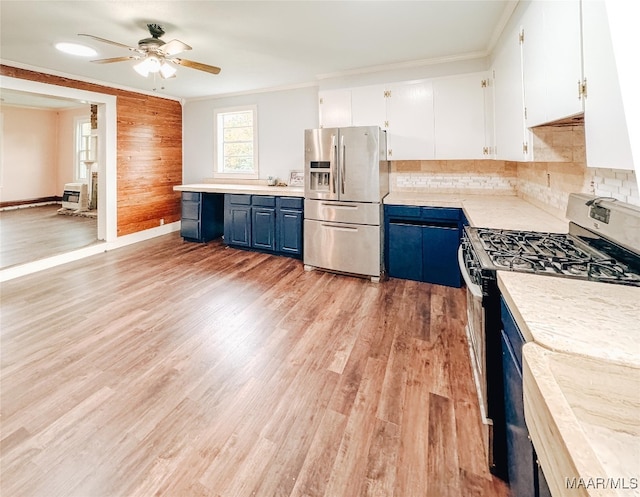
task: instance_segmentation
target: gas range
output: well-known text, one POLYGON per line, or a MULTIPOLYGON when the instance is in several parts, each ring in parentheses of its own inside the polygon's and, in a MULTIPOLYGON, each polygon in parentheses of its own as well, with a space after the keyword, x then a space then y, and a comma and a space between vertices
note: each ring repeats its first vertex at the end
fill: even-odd
POLYGON ((497 278, 497 271, 512 271, 538 274, 542 277, 559 277, 583 280, 588 286, 593 281, 636 286, 640 287, 640 207, 582 194, 572 194, 569 198, 566 216, 569 221, 568 233, 556 233, 465 227, 458 253, 459 266, 466 285, 467 299, 467 321, 466 330, 482 420, 483 432, 489 452, 487 457, 494 474, 503 477, 507 471, 507 437, 512 437, 511 432, 507 433, 504 404, 506 394, 503 376, 503 362, 512 349, 507 350, 507 327, 502 321, 501 296, 497 278))
POLYGON ((467 271, 473 283, 481 285, 484 278, 495 278, 495 271, 502 270, 532 273, 635 286, 640 286, 640 207, 574 193, 570 198, 567 215, 570 220, 568 233, 554 233, 466 227, 462 242, 462 254, 467 271))
POLYGON ((466 239, 475 247, 482 247, 477 253, 481 268, 485 270, 504 270, 560 276, 596 281, 625 284, 640 286, 640 270, 625 263, 611 255, 611 251, 620 257, 619 252, 615 247, 609 247, 606 253, 591 246, 577 237, 569 234, 532 232, 466 227, 466 239))

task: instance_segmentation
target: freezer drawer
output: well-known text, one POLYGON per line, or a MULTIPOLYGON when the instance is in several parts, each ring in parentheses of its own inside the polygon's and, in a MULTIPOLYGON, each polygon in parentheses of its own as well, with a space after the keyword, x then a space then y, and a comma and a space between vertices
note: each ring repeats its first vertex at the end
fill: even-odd
POLYGON ((381 240, 381 226, 362 225, 305 219, 304 224, 304 264, 311 266, 340 272, 377 277, 381 277, 382 267, 381 240))
POLYGON ((305 199, 304 209, 305 213, 305 219, 343 223, 377 225, 381 225, 381 204, 377 203, 344 202, 340 201, 325 200, 305 199))

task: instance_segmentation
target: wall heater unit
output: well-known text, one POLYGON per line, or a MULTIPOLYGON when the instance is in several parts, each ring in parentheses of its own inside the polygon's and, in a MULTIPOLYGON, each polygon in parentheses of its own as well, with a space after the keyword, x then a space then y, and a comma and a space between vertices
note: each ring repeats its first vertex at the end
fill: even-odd
POLYGON ((83 211, 88 209, 88 191, 86 183, 67 183, 64 187, 64 191, 62 199, 62 208, 83 211))

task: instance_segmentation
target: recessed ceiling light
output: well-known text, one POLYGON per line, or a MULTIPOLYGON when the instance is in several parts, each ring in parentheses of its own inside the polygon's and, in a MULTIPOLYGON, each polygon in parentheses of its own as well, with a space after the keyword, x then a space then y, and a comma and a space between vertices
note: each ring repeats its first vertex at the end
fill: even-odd
POLYGON ((55 46, 58 50, 68 54, 79 56, 96 56, 97 52, 93 49, 87 46, 81 44, 61 42, 56 44, 55 46))

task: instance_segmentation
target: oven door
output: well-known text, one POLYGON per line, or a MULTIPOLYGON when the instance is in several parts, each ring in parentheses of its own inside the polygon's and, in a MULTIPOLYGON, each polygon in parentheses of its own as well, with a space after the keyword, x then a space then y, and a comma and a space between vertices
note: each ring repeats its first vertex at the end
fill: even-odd
POLYGON ((466 332, 468 341, 470 358, 483 426, 483 435, 486 452, 487 462, 491 464, 492 456, 491 452, 492 440, 492 422, 488 417, 487 384, 485 363, 486 365, 485 309, 483 303, 483 296, 482 287, 474 281, 470 274, 470 268, 466 266, 473 263, 473 257, 465 257, 464 250, 474 250, 469 246, 464 244, 459 247, 458 254, 458 261, 461 273, 466 285, 467 301, 467 319, 466 332))

